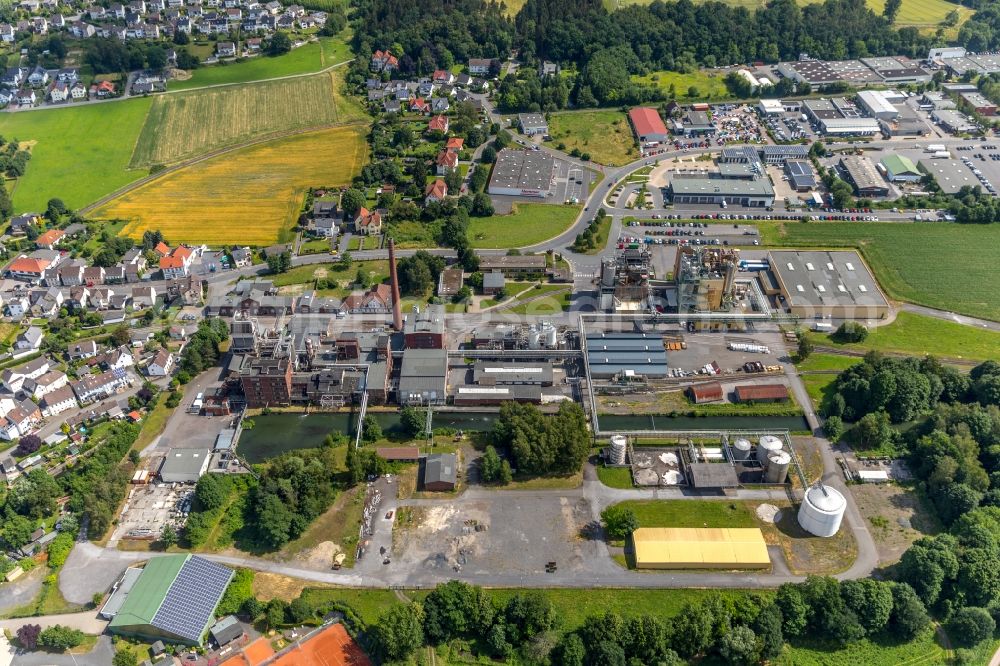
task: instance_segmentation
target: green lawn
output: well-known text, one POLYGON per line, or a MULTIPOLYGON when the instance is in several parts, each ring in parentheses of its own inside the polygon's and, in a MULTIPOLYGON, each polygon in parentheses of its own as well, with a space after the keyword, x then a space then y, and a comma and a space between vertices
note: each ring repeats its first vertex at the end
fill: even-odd
POLYGON ((15 212, 44 211, 48 200, 54 197, 61 198, 71 208, 80 208, 117 189, 146 175, 146 171, 126 171, 127 166, 151 103, 151 99, 137 99, 109 103, 0 114, 0 134, 8 138, 31 143, 32 156, 25 173, 13 190, 15 212))
POLYGON ((594 111, 570 111, 551 114, 549 118, 549 129, 552 140, 545 144, 568 152, 576 148, 582 153, 588 153, 592 161, 601 164, 617 166, 625 164, 639 158, 634 138, 624 113, 617 110, 596 110, 594 111))
MULTIPOLYGON (((371 261, 355 261, 345 270, 338 269, 336 264, 314 264, 297 266, 282 274, 267 277, 278 287, 303 284, 311 286, 318 277, 343 283, 354 279, 360 267, 368 273, 370 283, 380 282, 388 277, 388 262, 384 260, 373 260, 371 261)), ((322 294, 327 294, 331 290, 323 290, 322 294)))
POLYGON ((833 341, 829 334, 813 332, 806 333, 816 344, 863 352, 872 349, 889 352, 895 352, 919 356, 932 355, 947 359, 972 360, 1000 359, 1000 333, 924 316, 900 311, 892 324, 871 329, 866 340, 858 344, 840 344, 833 341))
POLYGON ((936 642, 933 629, 928 629, 911 642, 901 643, 889 636, 878 636, 871 640, 866 639, 841 648, 825 641, 803 639, 797 640, 794 646, 786 646, 784 654, 772 663, 781 666, 899 666, 913 664, 938 664, 947 663, 945 651, 936 642))
POLYGON ((633 81, 654 85, 664 90, 668 90, 673 84, 676 97, 679 102, 704 101, 710 101, 730 99, 731 95, 724 84, 723 76, 701 70, 689 73, 685 73, 661 70, 642 76, 632 76, 633 81), (693 85, 697 89, 698 94, 692 97, 688 97, 688 91, 693 85))
POLYGON ((496 215, 489 217, 471 218, 468 233, 473 248, 506 248, 531 246, 557 236, 562 233, 574 223, 582 207, 576 205, 558 205, 535 203, 515 204, 511 214, 507 215, 496 215))
POLYGON ((721 501, 657 500, 635 500, 622 502, 616 505, 630 509, 634 512, 641 527, 676 527, 680 528, 723 527, 739 528, 758 527, 757 522, 751 511, 745 503, 721 501))
POLYGON ((607 243, 613 220, 610 215, 604 218, 598 225, 594 238, 595 242, 595 247, 584 251, 583 254, 591 255, 598 254, 604 250, 607 243))
POLYGON ((192 71, 192 77, 184 81, 174 81, 169 84, 169 90, 182 90, 212 85, 242 83, 259 80, 315 72, 352 58, 348 43, 349 36, 346 32, 336 37, 322 37, 316 42, 311 42, 284 55, 276 57, 259 56, 234 64, 205 66, 192 71))
POLYGON ((523 301, 501 311, 505 313, 514 314, 550 315, 561 312, 569 307, 571 294, 571 285, 565 284, 540 284, 519 296, 519 300, 523 301))
POLYGON ((1000 321, 1000 271, 996 270, 996 248, 1000 246, 1000 225, 963 225, 944 223, 842 223, 811 222, 807 223, 761 223, 759 226, 764 244, 778 246, 828 248, 859 247, 889 297, 968 315, 1000 321))
POLYGON ((625 489, 629 489, 633 488, 632 478, 630 469, 626 467, 607 467, 600 465, 595 468, 599 479, 604 485, 612 488, 625 489))

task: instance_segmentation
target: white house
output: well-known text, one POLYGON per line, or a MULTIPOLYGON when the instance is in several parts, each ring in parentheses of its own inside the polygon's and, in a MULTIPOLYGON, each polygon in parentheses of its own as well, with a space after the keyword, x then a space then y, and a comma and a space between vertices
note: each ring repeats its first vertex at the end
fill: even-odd
POLYGON ((68 378, 66 374, 58 370, 51 370, 35 379, 29 379, 25 381, 22 387, 25 392, 31 394, 34 398, 39 399, 52 392, 68 385, 68 378))
POLYGON ((57 415, 70 409, 76 408, 78 404, 72 388, 67 385, 57 389, 45 395, 40 402, 41 413, 43 417, 48 418, 57 415))
POLYGON ((112 395, 118 390, 130 384, 131 378, 126 371, 116 370, 102 373, 98 375, 89 375, 77 382, 71 383, 74 392, 81 403, 86 403, 112 395))
POLYGON ((70 344, 68 348, 68 355, 71 360, 81 360, 91 358, 97 355, 99 347, 94 340, 89 340, 77 343, 70 344))
POLYGON ((156 289, 151 286, 144 286, 142 287, 134 287, 132 290, 132 301, 134 310, 138 310, 154 306, 156 299, 156 289))
POLYGON ((44 337, 44 332, 40 327, 32 326, 25 331, 18 335, 14 345, 15 349, 21 352, 31 352, 39 349, 44 337))
POLYGON ((160 349, 150 362, 146 365, 146 372, 148 376, 160 377, 169 375, 174 365, 174 358, 171 353, 164 349, 160 349))
POLYGON ((48 359, 43 356, 15 367, 4 370, 0 378, 4 386, 13 393, 20 391, 25 381, 29 379, 35 379, 50 371, 50 365, 48 359))
POLYGON ((11 440, 28 435, 41 420, 41 413, 38 406, 30 400, 23 400, 12 410, 0 419, 0 438, 11 440))

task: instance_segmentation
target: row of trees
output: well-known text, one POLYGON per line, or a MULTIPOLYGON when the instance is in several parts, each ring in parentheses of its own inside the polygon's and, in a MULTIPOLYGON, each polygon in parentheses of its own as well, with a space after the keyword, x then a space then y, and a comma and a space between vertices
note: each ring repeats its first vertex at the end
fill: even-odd
MULTIPOLYGON (((701 602, 686 605, 672 618, 649 614, 624 617, 613 611, 588 617, 580 627, 559 637, 556 628, 559 620, 547 596, 537 591, 517 594, 505 602, 477 587, 455 581, 440 585, 422 602, 395 606, 384 612, 367 634, 373 652, 384 661, 404 661, 425 644, 439 645, 458 640, 477 645, 479 656, 507 659, 517 655, 526 663, 550 663, 554 666, 625 666, 629 664, 678 665, 707 656, 719 657, 726 664, 760 664, 779 656, 786 640, 807 637, 845 645, 867 637, 890 635, 897 640, 909 640, 925 630, 930 620, 924 605, 909 584, 869 580, 839 582, 832 578, 810 577, 802 584, 783 584, 772 601, 751 593, 727 596, 711 595, 701 602)), ((970 622, 964 613, 957 618, 961 622, 970 622)))
POLYGON ((544 415, 535 405, 506 402, 501 405, 499 418, 495 421, 491 433, 491 441, 498 447, 506 451, 518 473, 530 475, 567 474, 579 471, 589 451, 591 442, 583 409, 577 402, 564 402, 555 415, 544 415))
POLYGON ((184 384, 185 378, 190 378, 218 364, 220 357, 220 346, 229 339, 229 333, 228 326, 225 321, 219 318, 210 318, 201 321, 196 332, 190 337, 181 354, 178 377, 184 384))

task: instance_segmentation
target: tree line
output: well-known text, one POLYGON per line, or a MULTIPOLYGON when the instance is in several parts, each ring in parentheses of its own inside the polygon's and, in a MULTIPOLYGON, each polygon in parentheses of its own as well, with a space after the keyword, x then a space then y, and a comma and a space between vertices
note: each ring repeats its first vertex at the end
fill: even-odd
POLYGON ((506 402, 501 405, 499 417, 494 423, 490 435, 493 444, 507 453, 516 472, 527 475, 562 475, 574 473, 580 470, 591 446, 591 440, 583 408, 576 402, 563 402, 556 414, 543 414, 535 405, 512 402, 506 402))

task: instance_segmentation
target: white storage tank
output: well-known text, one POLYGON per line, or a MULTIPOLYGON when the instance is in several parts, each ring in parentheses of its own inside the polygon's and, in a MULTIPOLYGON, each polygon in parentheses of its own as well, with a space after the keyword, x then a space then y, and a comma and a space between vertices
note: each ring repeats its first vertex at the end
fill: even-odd
POLYGON ((769 456, 764 477, 765 483, 782 484, 786 482, 788 471, 791 461, 791 456, 786 451, 779 451, 769 456))
POLYGON ((627 439, 625 436, 619 435, 611 436, 609 455, 611 464, 618 465, 624 465, 626 461, 627 439))
POLYGON ((778 438, 771 435, 765 435, 759 438, 756 456, 758 462, 766 467, 770 455, 783 449, 783 442, 778 438))
POLYGON ((809 488, 806 492, 798 513, 798 520, 802 528, 813 535, 823 537, 830 537, 836 534, 840 527, 846 507, 846 500, 840 492, 831 487, 819 484, 809 488))
POLYGON ((733 456, 735 461, 745 461, 749 459, 751 455, 752 444, 747 438, 737 438, 733 444, 732 448, 733 456))
POLYGON ((557 346, 557 331, 556 327, 549 323, 545 322, 542 326, 542 331, 544 338, 544 344, 547 349, 555 349, 557 346))

